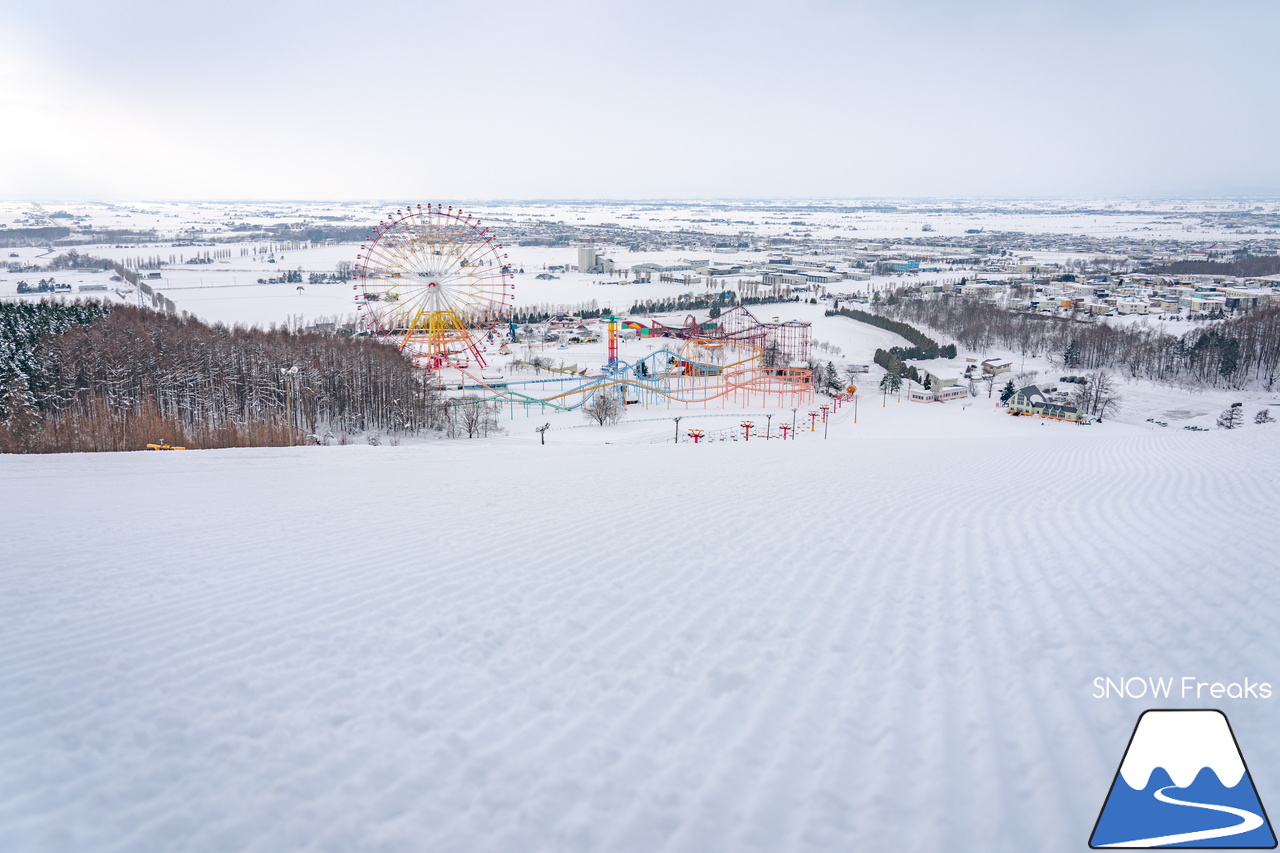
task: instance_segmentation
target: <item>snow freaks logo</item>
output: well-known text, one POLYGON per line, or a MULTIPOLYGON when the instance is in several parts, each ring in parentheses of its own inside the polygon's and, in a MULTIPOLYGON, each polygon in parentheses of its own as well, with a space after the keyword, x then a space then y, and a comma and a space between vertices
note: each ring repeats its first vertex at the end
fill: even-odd
POLYGON ((1147 710, 1140 716, 1088 843, 1091 848, 1155 848, 1164 847, 1260 849, 1275 848, 1278 844, 1225 714, 1217 710, 1147 710))
POLYGON ((1273 696, 1272 685, 1268 682, 1255 682, 1247 677, 1241 682, 1203 682, 1192 676, 1185 676, 1179 679, 1160 677, 1122 677, 1116 680, 1099 676, 1093 680, 1094 691, 1092 695, 1094 699, 1126 698, 1135 699, 1147 697, 1153 699, 1170 698, 1171 694, 1182 699, 1224 698, 1233 699, 1269 699, 1273 696))

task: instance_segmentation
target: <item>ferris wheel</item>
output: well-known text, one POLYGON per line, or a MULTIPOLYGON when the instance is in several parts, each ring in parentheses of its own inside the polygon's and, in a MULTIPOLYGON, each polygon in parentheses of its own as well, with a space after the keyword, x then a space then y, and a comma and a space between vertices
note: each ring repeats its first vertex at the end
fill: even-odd
POLYGON ((425 359, 430 368, 448 363, 463 364, 473 359, 483 368, 482 342, 494 335, 494 327, 509 318, 514 298, 512 277, 503 247, 480 221, 452 207, 414 205, 387 215, 366 239, 357 258, 355 291, 363 327, 369 332, 395 341, 402 349, 425 359))

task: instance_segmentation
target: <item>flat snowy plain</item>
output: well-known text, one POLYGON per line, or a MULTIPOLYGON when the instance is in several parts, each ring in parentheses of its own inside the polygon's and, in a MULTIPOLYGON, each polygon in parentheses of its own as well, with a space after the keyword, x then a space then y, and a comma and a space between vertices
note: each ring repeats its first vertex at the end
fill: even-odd
POLYGON ((0 849, 12 851, 1048 851, 1083 850, 1137 715, 1146 707, 1224 707, 1265 802, 1280 802, 1276 700, 1160 701, 1092 698, 1095 676, 1193 676, 1210 681, 1280 681, 1276 528, 1268 515, 1280 502, 1277 424, 1204 434, 1110 423, 1085 428, 1006 417, 985 408, 894 404, 866 407, 856 427, 844 408, 826 440, 651 444, 671 423, 618 425, 610 446, 599 428, 552 429, 546 447, 524 428, 497 439, 404 445, 0 458, 0 767, 0 849))

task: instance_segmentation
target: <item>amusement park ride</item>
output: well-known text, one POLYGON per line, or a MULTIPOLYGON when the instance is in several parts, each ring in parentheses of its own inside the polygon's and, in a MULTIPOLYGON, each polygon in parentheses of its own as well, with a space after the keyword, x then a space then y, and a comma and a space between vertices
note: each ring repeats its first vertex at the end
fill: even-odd
POLYGON ((515 341, 518 331, 510 322, 514 301, 512 272, 502 246, 481 222, 457 209, 436 205, 407 207, 387 216, 366 240, 357 256, 355 290, 363 329, 395 343, 440 382, 490 401, 565 410, 580 408, 599 394, 616 394, 631 403, 691 407, 735 405, 793 407, 811 404, 814 391, 811 370, 794 365, 808 363, 811 326, 798 322, 761 322, 741 306, 730 309, 714 321, 702 324, 690 316, 680 328, 654 323, 648 333, 664 345, 631 363, 619 357, 619 318, 606 317, 607 358, 597 374, 584 372, 547 379, 519 379, 488 372, 486 354, 515 341))

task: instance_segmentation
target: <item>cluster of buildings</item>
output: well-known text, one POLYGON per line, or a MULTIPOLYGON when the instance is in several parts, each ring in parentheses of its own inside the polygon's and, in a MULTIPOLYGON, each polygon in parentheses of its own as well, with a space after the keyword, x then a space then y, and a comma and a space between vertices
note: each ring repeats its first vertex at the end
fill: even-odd
MULTIPOLYGON (((1010 415, 1035 416, 1075 423, 1086 422, 1090 417, 1070 402, 1067 394, 1059 391, 1056 385, 1042 386, 1031 385, 1019 388, 1005 404, 1010 415)), ((928 388, 921 384, 911 383, 907 390, 908 399, 913 402, 943 402, 971 397, 972 392, 968 383, 962 383, 949 378, 936 376, 928 371, 928 388)))
POLYGON ((1160 276, 1140 275, 1100 275, 1077 281, 1063 275, 1057 279, 1030 278, 980 279, 921 284, 920 293, 950 292, 954 295, 998 302, 1011 309, 1037 311, 1050 314, 1115 315, 1184 315, 1193 316, 1251 310, 1268 305, 1280 305, 1280 277, 1245 279, 1217 276, 1160 276))
POLYGON ((913 402, 943 402, 967 398, 976 392, 976 383, 980 380, 993 380, 1002 374, 1011 372, 1013 367, 1012 359, 1000 357, 989 358, 980 362, 973 356, 951 359, 934 359, 910 362, 919 379, 919 383, 908 381, 906 390, 908 399, 913 402))
POLYGON ((579 272, 617 276, 640 283, 663 281, 716 292, 735 292, 739 297, 788 299, 799 295, 845 299, 865 298, 855 287, 841 287, 846 282, 867 282, 875 274, 919 274, 951 272, 951 279, 939 278, 919 284, 920 293, 942 292, 1001 303, 1011 309, 1075 315, 1176 315, 1199 316, 1249 310, 1269 304, 1280 304, 1280 276, 1246 279, 1225 276, 1165 275, 1125 273, 1082 275, 1067 273, 1058 264, 1037 262, 1029 256, 932 258, 895 256, 892 247, 866 244, 840 255, 771 254, 761 260, 731 261, 716 259, 713 254, 665 263, 643 263, 624 268, 592 245, 577 246, 579 272), (988 273, 962 277, 952 264, 958 260, 988 273))
POLYGON ((1280 281, 1261 279, 1248 280, 1223 277, 1193 276, 1130 276, 1101 276, 1078 282, 1058 281, 1039 285, 1023 299, 1012 299, 1009 307, 1022 307, 1052 313, 1068 312, 1095 315, 1169 314, 1200 315, 1250 310, 1267 305, 1280 305, 1280 281))
POLYGON ((684 258, 670 263, 640 263, 627 268, 620 267, 593 246, 579 245, 578 250, 578 271, 595 274, 619 274, 638 283, 665 281, 717 291, 736 291, 740 296, 789 298, 798 294, 837 295, 840 284, 847 281, 869 281, 872 275, 871 265, 887 264, 900 271, 920 271, 919 261, 900 259, 881 261, 878 255, 847 255, 836 258, 820 257, 802 259, 782 254, 772 254, 759 261, 729 262, 707 257, 684 258))

